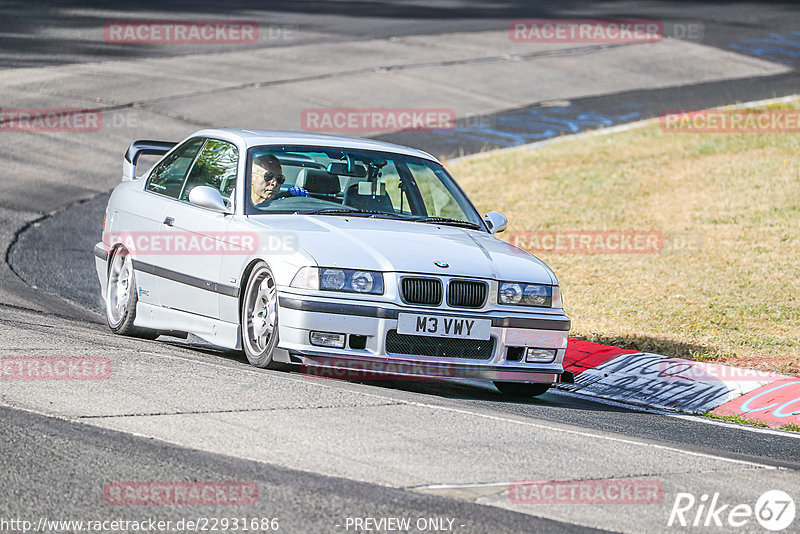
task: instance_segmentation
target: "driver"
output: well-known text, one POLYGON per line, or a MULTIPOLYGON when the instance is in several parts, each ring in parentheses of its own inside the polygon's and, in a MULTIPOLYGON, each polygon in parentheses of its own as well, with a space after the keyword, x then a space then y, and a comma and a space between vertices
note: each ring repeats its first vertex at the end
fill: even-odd
POLYGON ((308 192, 304 189, 296 186, 293 186, 283 193, 280 192, 280 187, 285 181, 285 177, 282 173, 282 168, 278 159, 274 155, 268 154, 254 157, 251 175, 251 200, 254 206, 263 205, 267 205, 274 200, 291 196, 309 196, 308 192))

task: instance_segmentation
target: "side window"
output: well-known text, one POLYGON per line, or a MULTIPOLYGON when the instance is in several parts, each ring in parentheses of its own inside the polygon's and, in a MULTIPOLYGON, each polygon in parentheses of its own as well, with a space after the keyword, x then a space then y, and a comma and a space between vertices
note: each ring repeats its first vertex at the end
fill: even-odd
POLYGON ((406 194, 400 188, 400 183, 401 179, 394 162, 390 162, 381 169, 381 176, 379 181, 385 183, 385 191, 391 201, 392 206, 397 213, 401 212, 401 206, 403 213, 410 214, 411 208, 406 194))
POLYGON ((466 220, 464 212, 461 207, 457 204, 453 195, 449 192, 447 188, 436 175, 432 169, 426 166, 412 164, 408 164, 409 169, 413 175, 429 216, 445 217, 461 220, 466 220))
POLYGON ((230 196, 236 184, 236 180, 238 161, 238 151, 235 145, 228 142, 214 139, 208 139, 191 169, 180 196, 181 200, 188 201, 189 194, 192 188, 198 186, 209 186, 215 188, 225 197, 230 196))
POLYGON ((154 168, 149 177, 146 186, 146 190, 165 195, 177 199, 181 191, 186 173, 205 139, 198 138, 189 140, 177 149, 154 168))

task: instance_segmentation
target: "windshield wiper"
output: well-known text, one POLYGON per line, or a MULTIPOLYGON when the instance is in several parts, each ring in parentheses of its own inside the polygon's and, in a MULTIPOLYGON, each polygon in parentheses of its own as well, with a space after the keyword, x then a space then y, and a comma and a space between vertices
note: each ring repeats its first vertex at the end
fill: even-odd
POLYGON ((297 213, 306 215, 317 214, 328 214, 332 215, 341 214, 364 214, 371 215, 380 212, 373 211, 369 211, 352 208, 323 208, 319 209, 307 210, 299 211, 295 212, 297 213))
POLYGON ((412 219, 415 222, 435 223, 440 224, 446 225, 459 226, 474 229, 479 229, 481 228, 478 224, 466 221, 443 217, 437 217, 431 216, 429 217, 423 217, 412 219))
POLYGON ((353 208, 322 208, 320 209, 300 211, 296 213, 307 215, 350 215, 372 217, 405 218, 394 214, 373 210, 364 210, 353 208))

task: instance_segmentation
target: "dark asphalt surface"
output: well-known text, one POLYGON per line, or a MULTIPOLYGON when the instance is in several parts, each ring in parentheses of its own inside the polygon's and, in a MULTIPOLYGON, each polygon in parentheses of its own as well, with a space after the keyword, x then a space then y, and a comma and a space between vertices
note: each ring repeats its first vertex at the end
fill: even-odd
POLYGON ((160 442, 7 408, 0 407, 0 469, 4 496, 0 505, 0 520, 13 518, 31 521, 35 526, 40 519, 90 521, 118 520, 141 521, 151 518, 157 521, 195 520, 199 518, 278 518, 281 533, 344 532, 347 518, 384 517, 412 518, 412 524, 420 518, 452 518, 455 533, 600 532, 551 520, 480 505, 261 464, 178 447, 160 442), (258 501, 251 505, 124 505, 107 503, 103 493, 106 483, 130 481, 190 482, 195 481, 255 482, 258 486, 258 501))
POLYGON ((679 87, 634 91, 571 100, 567 105, 551 106, 533 105, 489 115, 469 118, 468 122, 460 120, 454 129, 434 131, 400 132, 376 136, 381 140, 422 149, 437 156, 448 158, 500 148, 506 148, 588 130, 656 117, 669 112, 695 110, 791 95, 800 92, 800 71, 794 70, 784 74, 756 79, 730 80, 679 87))
MULTIPOLYGON (((325 39, 342 40, 364 39, 406 35, 506 29, 513 20, 531 18, 598 18, 657 19, 664 22, 666 35, 670 35, 675 24, 701 23, 703 28, 701 43, 726 49, 747 40, 769 38, 776 34, 788 34, 798 29, 798 13, 796 1, 703 2, 695 0, 667 2, 594 1, 586 0, 572 2, 513 0, 486 2, 466 0, 415 1, 391 0, 368 2, 351 0, 281 1, 242 0, 234 4, 208 0, 163 2, 155 0, 133 0, 97 10, 98 3, 84 0, 7 0, 0 3, 3 15, 0 19, 0 67, 41 66, 116 59, 167 56, 194 53, 194 47, 139 45, 135 46, 106 43, 97 28, 110 20, 155 19, 211 20, 226 19, 253 21, 263 28, 289 28, 301 43, 320 40, 313 32, 332 34, 325 39)), ((289 44, 279 40, 266 40, 243 48, 289 44)))
MULTIPOLYGON (((456 517, 460 532, 565 532, 586 530, 503 510, 233 459, 10 409, 0 408, 0 469, 4 496, 0 501, 0 517, 93 519, 154 517, 173 520, 192 517, 279 517, 282 532, 330 531, 347 517, 456 517), (246 508, 114 507, 103 502, 102 485, 111 480, 256 480, 263 495, 258 505, 246 508)), ((702 43, 796 66, 800 65, 799 47, 786 40, 800 25, 797 2, 685 2, 663 3, 601 2, 429 2, 241 2, 221 8, 210 2, 128 2, 102 15, 86 8, 87 2, 16 2, 0 2, 0 69, 193 53, 192 47, 110 45, 89 30, 101 20, 133 18, 237 18, 296 29, 302 43, 304 31, 334 34, 323 39, 342 40, 445 32, 504 29, 513 18, 579 17, 651 18, 704 24, 702 43), (783 35, 784 44, 766 42, 783 35)), ((688 87, 632 92, 575 100, 565 107, 543 109, 536 105, 485 117, 477 131, 473 123, 449 132, 397 133, 380 138, 419 147, 438 155, 453 155, 530 142, 574 131, 553 118, 592 115, 578 130, 657 116, 666 110, 691 109, 798 93, 800 79, 796 71, 767 79, 737 80, 688 87)), ((552 394, 527 403, 509 402, 493 393, 463 386, 401 384, 408 394, 459 402, 489 410, 613 432, 697 451, 798 468, 798 439, 640 412, 552 394)), ((99 240, 107 194, 67 208, 23 231, 6 257, 18 274, 36 288, 65 297, 89 309, 100 310, 101 303, 93 264, 92 245, 99 240)), ((221 353, 235 365, 245 364, 221 353)), ((249 46, 281 46, 277 42, 249 46)), ((309 35, 308 42, 322 39, 309 35)))
POLYGON ((504 415, 510 414, 573 425, 584 428, 611 432, 630 438, 638 438, 688 450, 800 470, 800 439, 792 434, 756 433, 740 426, 728 424, 723 425, 700 422, 695 418, 676 418, 665 414, 631 410, 623 407, 595 402, 582 398, 551 392, 529 401, 520 401, 505 399, 499 393, 458 384, 434 384, 426 383, 410 384, 404 383, 383 383, 384 387, 412 392, 428 397, 440 397, 446 399, 457 399, 470 407, 477 407, 504 415))

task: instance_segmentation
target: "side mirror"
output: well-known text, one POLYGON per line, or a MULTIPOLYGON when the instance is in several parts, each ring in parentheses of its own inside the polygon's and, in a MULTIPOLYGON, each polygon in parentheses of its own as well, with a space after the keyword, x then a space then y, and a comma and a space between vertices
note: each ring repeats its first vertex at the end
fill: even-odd
POLYGON ((231 213, 231 211, 220 193, 217 189, 207 186, 194 186, 189 193, 189 202, 195 205, 225 214, 231 213))
POLYGON ((492 234, 498 233, 502 232, 506 230, 508 226, 508 221, 506 217, 501 213, 497 211, 489 211, 484 217, 484 221, 492 234))

